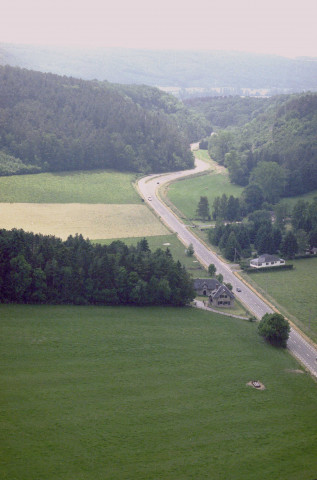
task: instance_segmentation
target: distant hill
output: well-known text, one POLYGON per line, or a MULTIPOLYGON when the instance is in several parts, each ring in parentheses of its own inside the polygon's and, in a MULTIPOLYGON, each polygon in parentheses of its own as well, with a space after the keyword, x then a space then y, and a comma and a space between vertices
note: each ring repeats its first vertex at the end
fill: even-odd
POLYGON ((90 80, 95 79, 124 84, 143 84, 160 87, 183 98, 197 96, 212 95, 269 95, 317 90, 317 59, 305 58, 292 59, 270 55, 260 55, 248 53, 213 51, 168 51, 113 48, 86 49, 5 44, 0 43, 0 64, 20 67, 90 80))
POLYGON ((159 172, 193 167, 193 158, 189 148, 190 141, 196 140, 210 132, 207 122, 197 114, 193 114, 180 102, 174 97, 151 87, 113 85, 107 82, 88 81, 37 72, 8 66, 0 67, 0 175, 19 173, 66 170, 111 168, 122 170, 149 172, 159 172))

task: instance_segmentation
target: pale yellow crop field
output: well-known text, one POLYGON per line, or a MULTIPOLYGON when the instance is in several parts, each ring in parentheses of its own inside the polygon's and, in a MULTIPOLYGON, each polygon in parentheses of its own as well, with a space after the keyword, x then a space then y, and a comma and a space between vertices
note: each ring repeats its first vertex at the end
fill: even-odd
POLYGON ((67 204, 22 203, 0 203, 0 228, 9 229, 16 228, 46 235, 54 235, 65 240, 69 235, 82 234, 84 238, 99 239, 167 235, 169 231, 145 205, 127 204, 81 204, 77 203, 67 204))

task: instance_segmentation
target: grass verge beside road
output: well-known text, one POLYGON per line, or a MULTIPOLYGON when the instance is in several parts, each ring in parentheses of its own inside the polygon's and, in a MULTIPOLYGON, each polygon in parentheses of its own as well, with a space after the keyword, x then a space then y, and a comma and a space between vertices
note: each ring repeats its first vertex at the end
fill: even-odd
POLYGON ((258 337, 256 324, 188 308, 133 308, 0 305, 1 323, 1 384, 2 440, 0 476, 30 480, 37 478, 69 480, 75 478, 125 480, 186 479, 233 480, 314 478, 317 450, 315 439, 317 423, 316 398, 316 384, 309 375, 297 372, 299 365, 286 351, 273 348, 258 337), (259 380, 267 388, 261 392, 245 384, 251 380, 259 380))

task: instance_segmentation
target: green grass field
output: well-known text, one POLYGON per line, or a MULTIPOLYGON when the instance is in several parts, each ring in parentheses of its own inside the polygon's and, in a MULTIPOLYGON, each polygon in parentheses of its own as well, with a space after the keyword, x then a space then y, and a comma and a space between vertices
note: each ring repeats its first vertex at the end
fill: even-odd
POLYGON ((317 281, 317 258, 311 258, 309 259, 301 259, 292 261, 294 266, 293 270, 283 270, 272 272, 262 272, 258 274, 246 275, 244 274, 248 281, 261 287, 263 293, 268 295, 273 304, 277 306, 283 314, 288 316, 305 333, 317 343, 317 293, 316 289, 317 281))
POLYGON ((255 324, 188 308, 119 308, 55 306, 26 306, 0 305, 1 324, 1 422, 0 477, 4 479, 123 480, 203 480, 288 480, 311 479, 316 478, 317 385, 309 375, 297 372, 298 364, 285 350, 277 350, 266 344, 257 333, 255 324), (254 379, 261 381, 267 389, 259 391, 245 384, 254 379))
MULTIPOLYGON (((211 214, 212 212, 212 205, 215 198, 225 193, 228 196, 232 195, 236 197, 240 197, 243 187, 231 184, 226 171, 223 167, 219 167, 215 162, 209 160, 214 169, 211 173, 204 175, 189 178, 172 183, 168 188, 166 193, 168 198, 187 219, 194 219, 196 216, 196 211, 200 196, 207 196, 209 203, 211 214)), ((194 154, 200 158, 206 160, 207 151, 199 151, 194 154)))
POLYGON ((80 171, 78 172, 48 173, 35 175, 25 175, 0 178, 0 222, 2 227, 7 229, 20 228, 37 233, 50 234, 66 239, 70 235, 81 234, 89 239, 120 237, 118 236, 166 235, 168 231, 142 201, 133 186, 136 174, 110 171, 80 171))
POLYGON ((132 184, 136 179, 136 175, 132 173, 125 173, 106 170, 104 171, 86 171, 51 173, 46 173, 34 175, 23 175, 7 177, 0 177, 0 202, 35 203, 85 203, 124 204, 133 204, 140 203, 141 200, 132 184))
POLYGON ((317 190, 315 190, 306 194, 299 195, 294 197, 288 197, 282 198, 281 203, 286 203, 289 207, 290 211, 291 211, 298 200, 302 200, 306 201, 311 202, 313 201, 314 197, 317 197, 317 190))

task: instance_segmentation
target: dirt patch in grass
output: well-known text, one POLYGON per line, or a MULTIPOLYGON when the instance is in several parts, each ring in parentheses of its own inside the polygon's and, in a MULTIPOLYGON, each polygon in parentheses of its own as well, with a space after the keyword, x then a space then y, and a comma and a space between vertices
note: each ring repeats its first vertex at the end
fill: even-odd
POLYGON ((252 387, 256 389, 257 390, 265 390, 266 387, 261 382, 257 381, 251 381, 247 383, 247 385, 252 387))
POLYGON ((85 238, 96 239, 166 235, 170 232, 166 228, 145 205, 89 204, 60 204, 0 203, 0 226, 5 229, 20 228, 26 231, 30 231, 47 235, 54 235, 65 240, 69 235, 82 234, 85 238))

